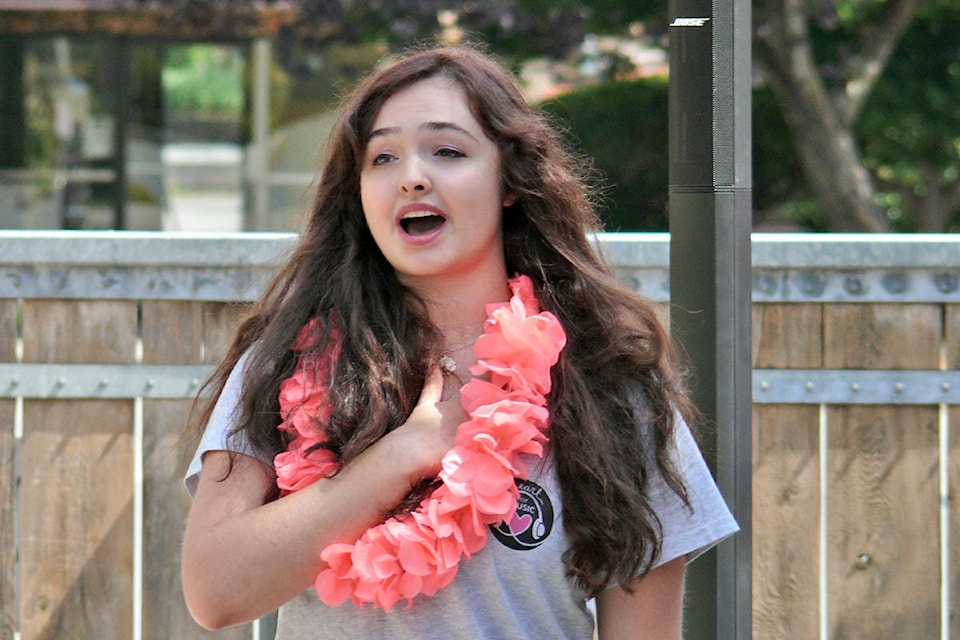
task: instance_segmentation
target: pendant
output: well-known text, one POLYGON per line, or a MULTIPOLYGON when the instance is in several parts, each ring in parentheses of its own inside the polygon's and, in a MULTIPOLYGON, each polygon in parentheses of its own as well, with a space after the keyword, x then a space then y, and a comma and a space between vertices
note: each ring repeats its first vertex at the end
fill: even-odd
POLYGON ((448 355, 444 354, 438 358, 438 364, 443 374, 447 375, 455 373, 457 369, 457 364, 455 360, 448 355))

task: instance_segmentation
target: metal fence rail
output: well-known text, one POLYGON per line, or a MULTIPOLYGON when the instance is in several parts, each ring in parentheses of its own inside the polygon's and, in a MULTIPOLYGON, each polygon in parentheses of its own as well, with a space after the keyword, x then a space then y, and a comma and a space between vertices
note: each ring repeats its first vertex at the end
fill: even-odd
MULTIPOLYGON (((254 300, 296 238, 287 233, 192 234, 141 232, 0 232, 0 299, 78 299, 179 300, 244 302, 254 300)), ((753 239, 754 303, 955 303, 960 301, 960 237, 940 235, 843 235, 755 234, 753 239)), ((937 400, 955 404, 960 388, 956 372, 908 371, 886 374, 839 370, 811 372, 755 370, 753 396, 755 403, 827 403, 926 404, 937 400)), ((175 398, 192 397, 209 368, 202 366, 189 367, 100 365, 91 367, 8 364, 0 364, 0 397, 63 398, 175 398)), ((604 234, 597 241, 624 281, 651 300, 669 302, 669 234, 604 234)))
MULTIPOLYGON (((46 298, 226 300, 253 300, 294 239, 290 234, 254 233, 226 234, 189 234, 142 232, 34 232, 0 231, 0 298, 46 298)), ((955 235, 847 235, 755 234, 753 238, 754 302, 953 302, 960 296, 960 242, 955 235)), ((669 234, 601 234, 598 240, 609 260, 638 291, 655 300, 669 300, 669 234)))

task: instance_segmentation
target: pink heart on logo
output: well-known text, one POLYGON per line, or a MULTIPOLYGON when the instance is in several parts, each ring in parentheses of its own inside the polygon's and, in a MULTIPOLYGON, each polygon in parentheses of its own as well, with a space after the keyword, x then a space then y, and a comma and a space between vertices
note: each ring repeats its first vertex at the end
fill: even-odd
POLYGON ((528 529, 532 521, 532 517, 529 513, 518 517, 515 513, 511 519, 509 526, 512 533, 515 534, 520 534, 528 529))

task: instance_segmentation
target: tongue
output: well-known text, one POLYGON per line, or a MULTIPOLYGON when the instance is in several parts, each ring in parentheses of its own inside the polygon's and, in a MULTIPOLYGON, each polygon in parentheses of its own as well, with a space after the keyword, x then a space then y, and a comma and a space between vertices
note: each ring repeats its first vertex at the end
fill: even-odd
POLYGON ((444 220, 441 216, 425 216, 423 217, 409 218, 402 221, 402 226, 407 233, 414 236, 428 233, 434 230, 443 224, 444 220))

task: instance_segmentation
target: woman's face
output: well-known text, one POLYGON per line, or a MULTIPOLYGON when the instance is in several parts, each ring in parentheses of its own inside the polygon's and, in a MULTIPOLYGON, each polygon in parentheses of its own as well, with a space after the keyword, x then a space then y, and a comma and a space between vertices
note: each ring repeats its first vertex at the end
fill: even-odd
POLYGON ((501 191, 501 167, 499 150, 472 114, 462 87, 455 81, 441 77, 424 79, 396 93, 384 103, 372 126, 360 174, 361 201, 366 222, 376 243, 401 280, 408 284, 477 275, 505 278, 500 215, 506 200, 501 191))

